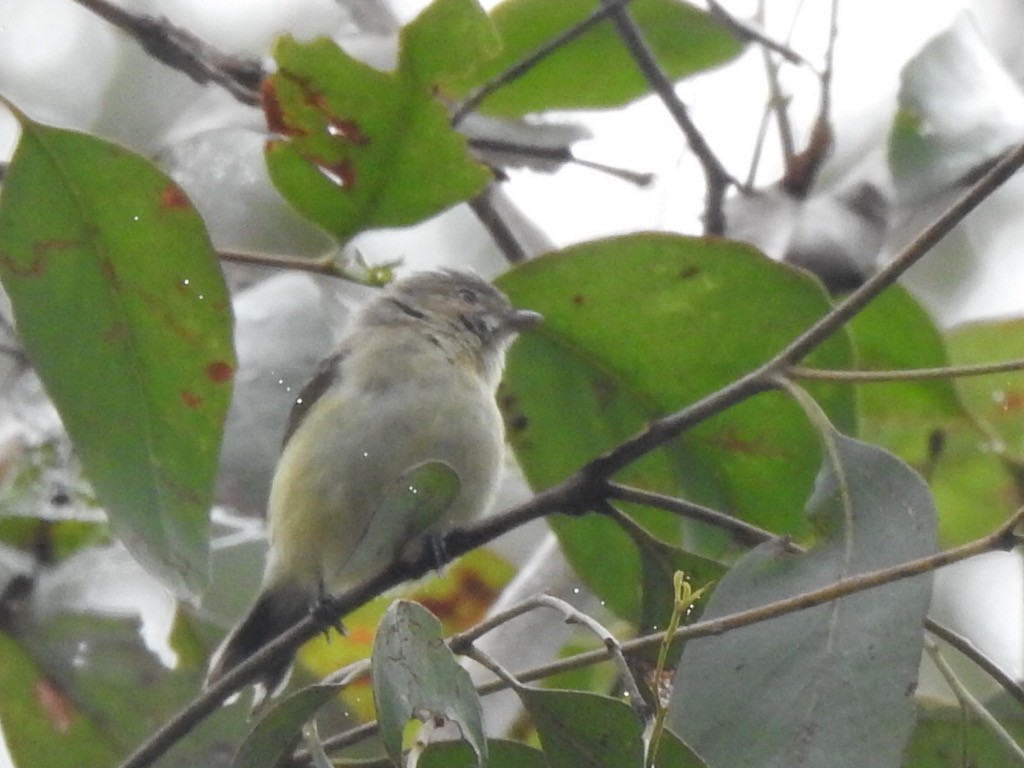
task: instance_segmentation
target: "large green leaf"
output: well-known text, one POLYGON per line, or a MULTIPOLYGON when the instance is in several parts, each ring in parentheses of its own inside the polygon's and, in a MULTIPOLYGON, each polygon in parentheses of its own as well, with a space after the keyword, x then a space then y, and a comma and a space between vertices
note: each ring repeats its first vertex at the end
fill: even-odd
MULTIPOLYGON (((556 109, 617 107, 648 92, 650 87, 625 48, 610 21, 605 20, 534 65, 530 70, 488 97, 481 105, 482 111, 507 116, 556 109)), ((724 27, 706 13, 678 0, 636 0, 628 8, 667 75, 675 80, 722 64, 736 55, 743 49, 724 27)), ((599 5, 592 0, 506 0, 493 10, 491 16, 503 44, 500 55, 450 85, 456 94, 462 95, 509 68, 592 13, 599 5)))
MULTIPOLYGON (((543 312, 546 321, 512 347, 500 399, 509 423, 509 436, 531 484, 540 489, 560 481, 579 466, 639 431, 650 418, 677 410, 723 386, 767 360, 830 307, 821 285, 803 273, 771 261, 744 244, 660 234, 640 234, 586 243, 537 259, 503 276, 498 282, 516 304, 543 312)), ((798 408, 786 398, 774 393, 759 396, 696 427, 666 449, 655 452, 622 473, 621 479, 670 494, 683 493, 775 532, 801 536, 809 531, 802 509, 820 461, 819 439, 798 408)), ((571 562, 583 578, 619 613, 638 620, 640 613, 641 556, 628 535, 606 518, 590 516, 578 519, 552 518, 552 523, 571 562)), ((855 422, 853 395, 847 386, 824 385, 811 388, 832 420, 850 430, 855 422)), ((682 542, 678 519, 656 510, 645 510, 636 517, 653 534, 671 544, 702 549, 706 541, 689 536, 682 542)), ((853 365, 849 340, 841 333, 813 353, 810 363, 828 367, 853 365)))
POLYGON ((642 724, 631 708, 620 700, 588 692, 567 690, 553 690, 526 687, 516 690, 536 727, 549 768, 576 768, 580 766, 591 768, 618 768, 622 766, 641 766, 643 753, 642 724))
MULTIPOLYGON (((931 575, 922 575, 715 636, 688 641, 677 671, 667 721, 670 728, 716 768, 751 766, 794 768, 833 765, 886 768, 897 765, 915 721, 913 698, 923 642, 923 625, 931 594, 931 575)), ((715 618, 812 591, 850 576, 894 565, 935 552, 935 510, 926 485, 905 463, 877 447, 831 433, 834 452, 825 462, 808 510, 825 533, 824 543, 807 553, 795 556, 774 540, 748 553, 719 583, 704 612, 704 618, 715 618)))
POLYGON ((475 0, 438 0, 402 32, 399 67, 394 73, 381 72, 353 58, 326 37, 304 44, 288 36, 280 38, 273 52, 279 68, 264 84, 264 106, 270 128, 283 136, 268 143, 265 160, 275 186, 296 209, 344 242, 362 229, 411 225, 479 192, 491 177, 487 169, 469 158, 463 138, 450 127, 446 108, 432 93, 439 79, 462 73, 466 67, 488 57, 497 44, 491 25, 475 0))
POLYGON ((19 334, 34 366, 59 411, 98 498, 120 537, 143 564, 182 593, 196 592, 204 585, 207 569, 208 508, 235 363, 231 339, 231 311, 226 289, 203 223, 181 190, 147 161, 118 146, 82 134, 46 127, 19 116, 23 132, 6 176, 0 203, 0 279, 13 304, 19 334))
MULTIPOLYGON (((923 473, 929 482, 939 513, 939 535, 944 545, 953 546, 984 535, 1005 520, 1015 507, 1013 477, 989 445, 958 392, 957 385, 948 378, 897 382, 869 383, 858 386, 862 439, 885 446, 923 473)), ((857 348, 860 369, 891 370, 944 367, 950 364, 945 341, 923 309, 898 285, 885 291, 849 324, 857 348)), ((1005 379, 988 377, 961 381, 966 393, 977 392, 984 408, 991 409, 992 386, 1005 379)), ((977 360, 999 360, 1001 352, 1012 352, 1012 343, 1005 351, 966 336, 963 348, 968 355, 975 349, 977 360)), ((955 333, 952 342, 954 353, 958 346, 955 333)), ((1024 345, 1017 345, 1017 354, 1024 353, 1024 345)))

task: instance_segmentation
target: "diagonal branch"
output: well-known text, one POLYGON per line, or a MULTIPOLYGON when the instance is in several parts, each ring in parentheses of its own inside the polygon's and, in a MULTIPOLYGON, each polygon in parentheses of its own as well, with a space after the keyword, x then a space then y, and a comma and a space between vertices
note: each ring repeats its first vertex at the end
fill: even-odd
POLYGON ((258 59, 243 56, 224 54, 186 30, 176 26, 165 18, 133 13, 104 0, 74 0, 80 5, 127 33, 154 58, 169 66, 182 72, 201 85, 215 83, 225 88, 241 103, 257 106, 260 102, 259 87, 265 73, 258 59))
POLYGON ((704 215, 704 225, 707 234, 720 235, 724 233, 725 221, 722 208, 727 187, 738 183, 723 166, 691 119, 686 107, 675 92, 674 84, 658 64, 639 27, 626 9, 613 0, 600 0, 611 12, 611 18, 621 39, 643 75, 670 113, 684 135, 691 149, 703 168, 706 184, 706 197, 704 215))

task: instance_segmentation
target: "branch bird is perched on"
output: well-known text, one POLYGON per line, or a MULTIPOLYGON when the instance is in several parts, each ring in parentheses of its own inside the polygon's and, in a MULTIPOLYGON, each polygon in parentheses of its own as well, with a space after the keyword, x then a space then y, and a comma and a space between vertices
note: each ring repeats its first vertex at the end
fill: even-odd
MULTIPOLYGON (((411 543, 439 534, 481 512, 494 496, 504 448, 503 423, 494 398, 507 349, 516 334, 540 322, 540 314, 513 308, 504 295, 475 275, 454 271, 420 273, 393 283, 356 315, 336 351, 322 361, 313 379, 303 388, 293 408, 269 497, 270 548, 259 596, 213 655, 204 687, 208 687, 302 617, 329 591, 339 590, 383 569, 411 543), (415 467, 433 462, 445 463, 458 477, 457 496, 429 520, 375 515, 415 467)), ((257 703, 279 686, 292 662, 288 658, 266 668, 257 686, 257 703)))

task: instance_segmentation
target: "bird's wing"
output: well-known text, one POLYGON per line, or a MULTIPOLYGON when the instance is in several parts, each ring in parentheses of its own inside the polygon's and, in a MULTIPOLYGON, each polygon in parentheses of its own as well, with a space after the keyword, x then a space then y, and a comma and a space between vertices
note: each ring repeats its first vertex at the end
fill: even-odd
POLYGON ((317 400, 335 383, 340 379, 342 363, 347 355, 347 350, 341 350, 320 361, 312 377, 303 387, 299 393, 290 412, 286 426, 282 447, 287 443, 317 400))

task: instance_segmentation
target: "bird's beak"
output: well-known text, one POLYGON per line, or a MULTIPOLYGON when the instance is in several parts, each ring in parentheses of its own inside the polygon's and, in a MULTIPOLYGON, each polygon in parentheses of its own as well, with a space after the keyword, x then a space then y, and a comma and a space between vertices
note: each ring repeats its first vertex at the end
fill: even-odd
POLYGON ((529 310, 517 309, 513 309, 506 315, 504 324, 510 329, 515 332, 521 332, 534 327, 543 321, 543 316, 539 313, 529 310))

